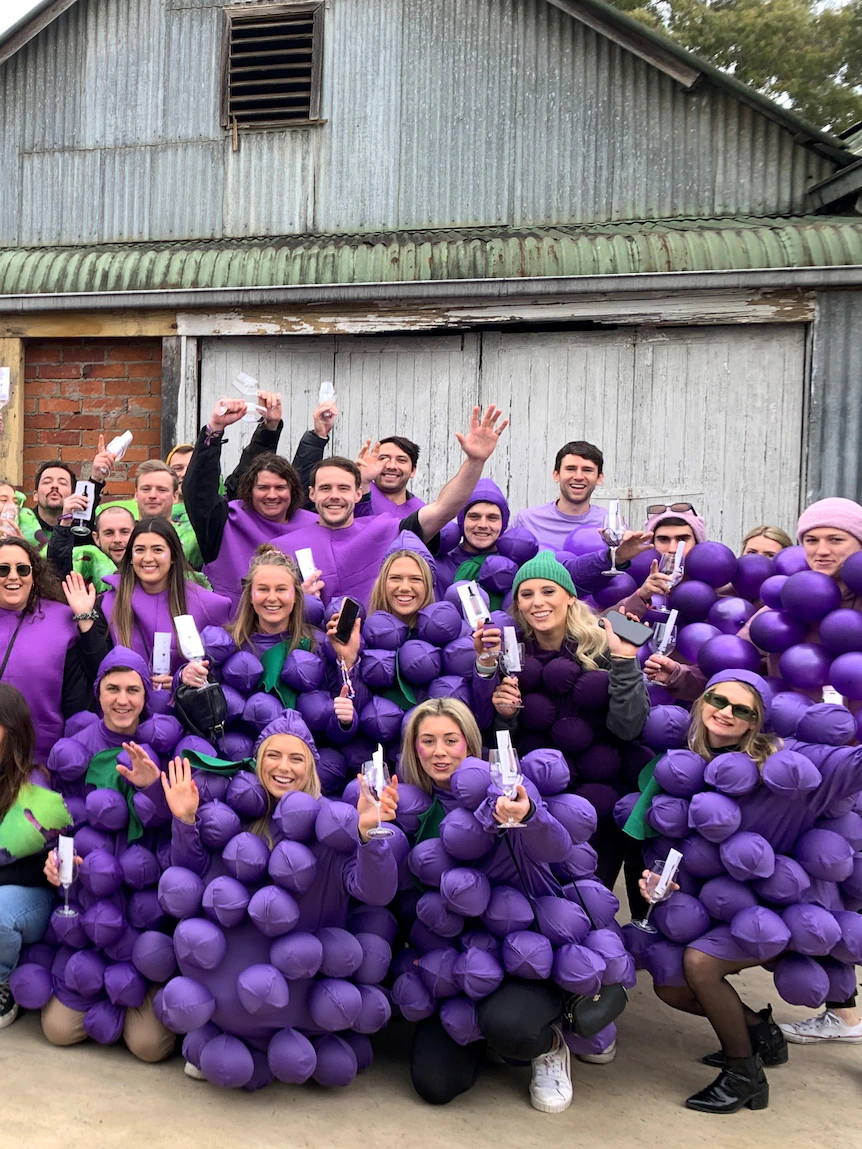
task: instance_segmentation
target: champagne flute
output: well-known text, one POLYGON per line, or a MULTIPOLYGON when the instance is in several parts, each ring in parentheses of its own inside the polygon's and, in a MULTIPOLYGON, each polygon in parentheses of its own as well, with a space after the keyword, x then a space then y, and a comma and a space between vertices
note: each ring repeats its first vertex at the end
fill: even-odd
MULTIPOLYGON (((505 797, 513 801, 517 796, 517 787, 523 783, 523 777, 518 768, 518 759, 515 751, 502 751, 498 749, 491 749, 489 753, 489 765, 491 778, 495 786, 500 789, 505 797)), ((517 822, 511 819, 499 824, 501 829, 511 829, 522 828, 524 822, 517 822)))
POLYGON ((386 765, 372 760, 364 763, 361 770, 362 784, 365 791, 375 804, 377 812, 377 826, 367 831, 367 837, 372 838, 387 838, 393 836, 394 830, 390 827, 383 824, 381 820, 381 798, 384 790, 390 783, 391 779, 389 771, 386 765))
POLYGON ((612 577, 620 573, 616 565, 616 551, 622 541, 628 525, 619 510, 619 500, 611 500, 609 508, 607 525, 599 532, 603 541, 609 545, 611 556, 611 569, 602 572, 603 576, 612 577))
POLYGON ((58 839, 58 845, 54 853, 59 872, 60 884, 64 892, 64 906, 55 911, 59 916, 68 917, 78 917, 78 911, 69 905, 69 890, 77 875, 77 864, 75 860, 74 838, 61 834, 58 839))
MULTIPOLYGON (((669 577, 669 588, 668 593, 681 582, 684 576, 684 562, 679 548, 685 545, 680 543, 676 552, 668 551, 661 555, 658 561, 658 572, 669 577)), ((666 614, 671 613, 667 604, 667 594, 657 594, 652 596, 652 605, 658 612, 666 614)))
POLYGON ((633 919, 631 924, 644 932, 654 934, 658 932, 655 926, 650 923, 649 919, 653 906, 669 898, 675 892, 671 882, 661 885, 665 863, 665 859, 656 859, 646 879, 646 891, 649 904, 643 918, 638 920, 633 919))
POLYGON ((678 628, 671 620, 671 616, 675 613, 671 611, 668 617, 667 621, 654 624, 654 632, 650 642, 650 648, 653 654, 665 656, 677 646, 678 628))

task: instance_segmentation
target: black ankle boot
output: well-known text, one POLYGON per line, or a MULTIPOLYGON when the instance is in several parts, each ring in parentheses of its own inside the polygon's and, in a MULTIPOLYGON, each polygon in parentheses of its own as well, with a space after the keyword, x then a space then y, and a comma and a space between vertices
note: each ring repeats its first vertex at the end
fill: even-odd
MULTIPOLYGON (((788 1060, 788 1045, 783 1033, 773 1018, 770 1004, 764 1009, 759 1012, 760 1021, 756 1025, 749 1027, 749 1031, 753 1052, 759 1055, 762 1063, 766 1068, 785 1064, 788 1060)), ((726 1059, 722 1050, 702 1058, 703 1063, 712 1067, 721 1068, 725 1065, 726 1059)))
POLYGON ((765 1109, 768 1105, 769 1089, 760 1058, 756 1055, 745 1059, 729 1059, 719 1075, 709 1086, 688 1098, 685 1104, 689 1108, 703 1112, 721 1114, 733 1113, 745 1106, 753 1110, 765 1109))

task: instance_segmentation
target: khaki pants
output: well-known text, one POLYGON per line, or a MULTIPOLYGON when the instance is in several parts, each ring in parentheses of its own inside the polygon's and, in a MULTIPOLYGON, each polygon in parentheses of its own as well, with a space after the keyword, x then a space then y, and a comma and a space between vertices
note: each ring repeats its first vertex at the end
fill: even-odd
MULTIPOLYGON (((137 1009, 127 1008, 123 1032, 124 1041, 131 1053, 144 1062, 153 1063, 165 1060, 172 1052, 177 1038, 159 1022, 154 1013, 153 1000, 158 987, 151 987, 141 1007, 137 1009)), ((42 1008, 41 1019, 43 1033, 49 1042, 58 1046, 70 1046, 86 1041, 88 1036, 83 1025, 85 1013, 65 1006, 55 996, 42 1008)))

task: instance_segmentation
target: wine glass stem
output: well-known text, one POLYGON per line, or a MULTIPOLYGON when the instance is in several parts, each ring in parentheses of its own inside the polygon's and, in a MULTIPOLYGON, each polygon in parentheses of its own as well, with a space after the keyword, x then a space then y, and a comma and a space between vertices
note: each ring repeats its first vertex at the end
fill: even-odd
POLYGON ((67 885, 63 887, 64 893, 64 909, 68 912, 69 906, 69 886, 67 885))
POLYGON ((654 903, 650 902, 644 915, 642 921, 645 925, 649 921, 650 915, 653 908, 654 903))
POLYGON ((611 572, 614 574, 618 573, 616 566, 616 559, 617 547, 610 547, 611 559, 611 572))

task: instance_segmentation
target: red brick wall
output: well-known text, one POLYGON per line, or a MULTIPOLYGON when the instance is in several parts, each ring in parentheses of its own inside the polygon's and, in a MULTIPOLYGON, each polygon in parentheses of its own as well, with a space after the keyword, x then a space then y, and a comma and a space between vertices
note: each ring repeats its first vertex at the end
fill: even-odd
POLYGON ((89 464, 96 451, 100 431, 107 440, 126 429, 132 431, 134 440, 107 487, 111 495, 125 497, 132 493, 134 485, 129 476, 142 460, 159 457, 161 396, 161 340, 152 338, 118 340, 74 339, 29 340, 25 343, 24 490, 30 496, 35 484, 35 472, 42 461, 59 458, 68 463, 84 478, 89 478, 89 464))

